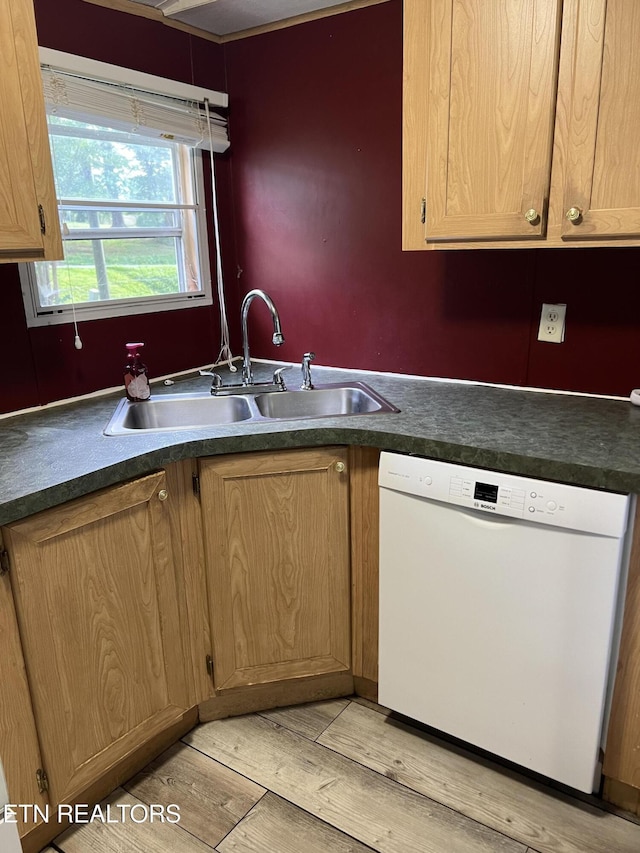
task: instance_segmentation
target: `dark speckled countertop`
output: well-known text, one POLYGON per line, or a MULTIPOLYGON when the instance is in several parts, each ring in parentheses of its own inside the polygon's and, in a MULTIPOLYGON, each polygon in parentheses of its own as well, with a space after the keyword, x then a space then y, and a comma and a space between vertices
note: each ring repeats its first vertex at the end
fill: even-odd
MULTIPOLYGON (((260 423, 250 422, 173 432, 105 437, 103 431, 122 395, 118 394, 71 403, 0 420, 0 525, 103 487, 156 470, 168 462, 200 456, 246 451, 337 444, 364 445, 557 481, 623 492, 640 492, 640 409, 625 401, 543 393, 312 366, 314 383, 360 380, 366 382, 402 411, 398 413, 260 423)), ((154 386, 153 394, 200 390, 207 394, 210 380, 200 377, 180 379, 172 388, 154 386)), ((269 378, 274 366, 256 363, 254 369, 256 380, 269 378)), ((290 387, 297 387, 296 368, 285 376, 290 387)))

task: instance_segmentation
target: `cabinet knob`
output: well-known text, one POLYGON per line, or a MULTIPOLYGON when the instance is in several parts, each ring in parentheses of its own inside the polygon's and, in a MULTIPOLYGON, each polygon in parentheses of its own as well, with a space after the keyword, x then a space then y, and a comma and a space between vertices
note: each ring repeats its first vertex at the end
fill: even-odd
POLYGON ((540 216, 537 210, 533 208, 529 209, 524 215, 525 220, 529 223, 536 224, 540 220, 540 216))
POLYGON ((335 466, 336 470, 339 474, 344 472, 346 467, 344 462, 338 461, 335 466))
POLYGON ((567 211, 565 215, 567 219, 571 222, 577 222, 582 217, 582 212, 580 208, 574 207, 570 207, 567 211))
POLYGON ((168 491, 165 489, 163 489, 158 492, 158 499, 161 501, 166 501, 168 497, 168 491))

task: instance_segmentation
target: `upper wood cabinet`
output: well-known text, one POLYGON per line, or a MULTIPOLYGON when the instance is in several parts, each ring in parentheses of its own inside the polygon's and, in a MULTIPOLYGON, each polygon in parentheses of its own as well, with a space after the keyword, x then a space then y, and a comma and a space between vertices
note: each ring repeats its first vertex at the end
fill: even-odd
POLYGON ((69 803, 136 749, 181 720, 189 705, 179 603, 170 536, 168 495, 164 473, 158 473, 68 503, 7 526, 2 532, 10 560, 10 574, 32 703, 52 803, 69 803))
POLYGON ((0 262, 24 260, 59 259, 63 256, 46 121, 32 0, 0 0, 0 262))
POLYGON ((273 453, 250 453, 200 461, 200 485, 216 691, 350 670, 349 479, 346 448, 324 448, 273 453))
POLYGON ((405 0, 403 168, 403 245, 404 249, 549 246, 640 245, 640 176, 636 143, 640 130, 640 53, 635 49, 640 40, 640 4, 631 0, 504 0, 488 3, 471 0, 405 0))
POLYGON ((426 234, 430 238, 528 237, 542 233, 542 221, 549 190, 550 172, 549 167, 555 103, 556 49, 559 27, 557 0, 513 0, 503 3, 468 0, 448 0, 430 3, 429 100, 427 151, 428 188, 426 234), (535 212, 530 223, 525 215, 528 210, 535 212))
POLYGON ((563 85, 559 93, 562 100, 562 117, 566 124, 566 166, 564 178, 561 228, 563 239, 640 237, 640 159, 638 155, 640 128, 640 3, 628 0, 582 0, 579 4, 569 4, 565 16, 563 49, 572 57, 572 69, 563 69, 563 78, 570 77, 570 85, 563 85), (575 220, 565 214, 572 209, 576 212, 575 220))

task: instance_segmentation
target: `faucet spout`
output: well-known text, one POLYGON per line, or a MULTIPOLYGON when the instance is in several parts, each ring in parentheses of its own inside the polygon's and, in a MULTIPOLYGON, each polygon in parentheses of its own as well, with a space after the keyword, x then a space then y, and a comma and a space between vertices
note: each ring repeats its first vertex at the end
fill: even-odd
POLYGON ((258 297, 266 304, 270 312, 273 323, 273 334, 272 341, 274 345, 279 346, 284 343, 284 337, 282 333, 279 314, 275 305, 270 296, 260 289, 255 289, 247 293, 243 300, 241 308, 241 320, 243 352, 242 381, 243 385, 253 385, 253 375, 251 365, 249 349, 247 320, 250 306, 254 299, 258 297))

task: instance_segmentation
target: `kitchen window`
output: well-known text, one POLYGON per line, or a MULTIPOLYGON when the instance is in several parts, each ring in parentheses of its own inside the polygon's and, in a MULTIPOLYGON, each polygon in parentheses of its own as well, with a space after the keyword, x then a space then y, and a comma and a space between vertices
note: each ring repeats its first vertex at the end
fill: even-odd
MULTIPOLYGON (((21 278, 28 324, 34 326, 211 304, 212 297, 203 174, 202 147, 223 151, 227 146, 225 119, 198 103, 98 78, 113 66, 79 60, 84 64, 98 67, 96 78, 86 76, 85 68, 69 73, 44 65, 42 70, 48 117, 49 134, 63 238, 64 260, 21 264, 21 278)), ((157 87, 165 83, 181 86, 155 77, 157 87)))

